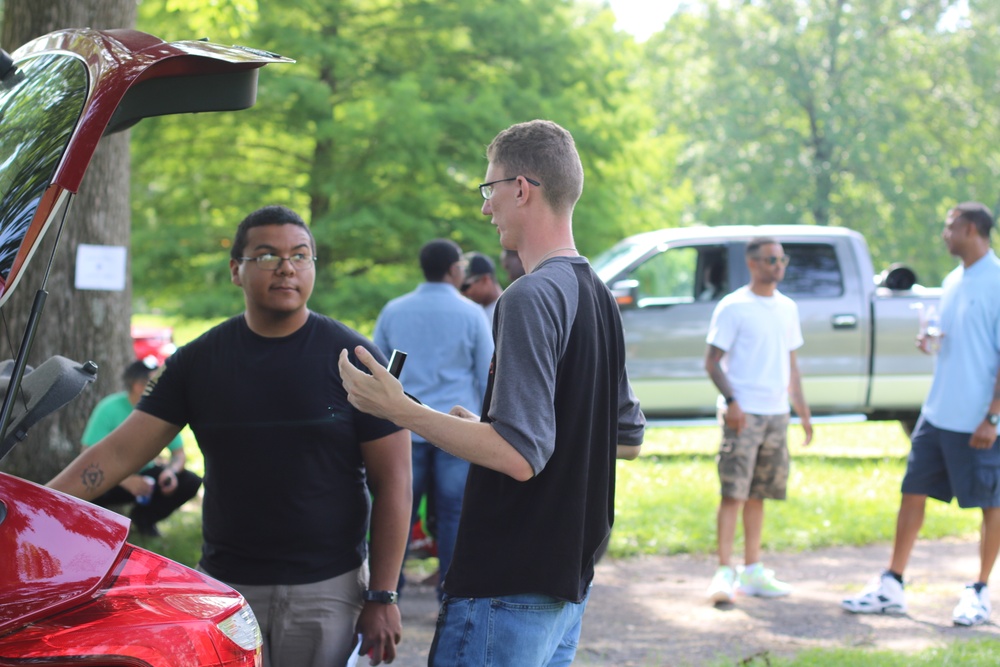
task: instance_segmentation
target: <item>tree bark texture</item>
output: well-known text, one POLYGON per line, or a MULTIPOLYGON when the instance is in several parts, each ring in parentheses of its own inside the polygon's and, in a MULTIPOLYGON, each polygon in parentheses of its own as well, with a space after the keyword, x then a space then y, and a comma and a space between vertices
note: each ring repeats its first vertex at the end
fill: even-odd
MULTIPOLYGON (((80 437, 93 406, 105 395, 122 389, 120 375, 126 364, 134 358, 130 333, 131 305, 131 278, 124 291, 76 290, 74 284, 78 244, 128 246, 130 237, 129 181, 129 133, 124 132, 102 139, 70 210, 55 255, 46 290, 48 295, 28 364, 34 367, 56 354, 81 362, 93 359, 99 366, 98 380, 61 410, 37 424, 2 463, 0 469, 41 484, 49 480, 80 452, 80 437)), ((97 29, 133 28, 136 20, 136 0, 6 0, 0 43, 9 52, 34 38, 64 28, 89 27, 97 29)), ((41 283, 58 231, 54 223, 15 291, 0 311, 0 359, 13 358, 22 338, 30 309, 41 283)))

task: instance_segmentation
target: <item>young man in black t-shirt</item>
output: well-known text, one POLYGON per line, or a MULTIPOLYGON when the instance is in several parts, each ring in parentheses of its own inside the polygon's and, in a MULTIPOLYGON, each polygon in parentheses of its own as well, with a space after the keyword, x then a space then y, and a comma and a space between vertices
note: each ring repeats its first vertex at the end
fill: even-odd
POLYGON ((373 650, 374 664, 392 661, 402 630, 394 592, 405 548, 410 512, 410 436, 391 423, 359 412, 348 403, 337 364, 339 350, 362 346, 381 362, 385 360, 370 341, 337 321, 308 311, 307 303, 315 282, 315 242, 300 217, 285 207, 269 206, 252 213, 239 226, 231 248, 231 280, 243 290, 246 309, 175 352, 126 421, 73 462, 49 485, 83 498, 95 498, 157 453, 188 423, 204 455, 203 553, 199 568, 239 590, 254 609, 264 636, 264 663, 272 667, 317 667, 346 663, 358 632, 363 635, 361 653, 373 650), (371 517, 371 554, 367 553, 366 532, 371 517), (369 490, 374 499, 369 515, 369 490))

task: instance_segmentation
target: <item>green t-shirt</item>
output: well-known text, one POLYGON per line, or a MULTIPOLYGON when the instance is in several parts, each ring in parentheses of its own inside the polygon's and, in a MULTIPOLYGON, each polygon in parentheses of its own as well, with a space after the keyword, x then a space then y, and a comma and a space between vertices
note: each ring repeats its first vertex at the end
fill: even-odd
MULTIPOLYGON (((91 446, 102 439, 124 421, 129 414, 134 410, 128 399, 127 392, 119 392, 103 398, 95 407, 89 419, 81 438, 82 443, 86 446, 91 446)), ((167 450, 172 452, 184 447, 179 433, 167 446, 167 450)), ((139 471, 144 471, 155 465, 155 461, 151 461, 139 471)))

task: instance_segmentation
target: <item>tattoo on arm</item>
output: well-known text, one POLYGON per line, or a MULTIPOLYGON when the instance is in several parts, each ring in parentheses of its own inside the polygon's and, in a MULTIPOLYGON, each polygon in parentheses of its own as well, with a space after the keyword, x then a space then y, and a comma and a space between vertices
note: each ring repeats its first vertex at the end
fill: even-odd
POLYGON ((81 473, 81 482, 88 491, 93 492, 101 486, 104 480, 104 473, 101 467, 96 463, 92 463, 81 473))

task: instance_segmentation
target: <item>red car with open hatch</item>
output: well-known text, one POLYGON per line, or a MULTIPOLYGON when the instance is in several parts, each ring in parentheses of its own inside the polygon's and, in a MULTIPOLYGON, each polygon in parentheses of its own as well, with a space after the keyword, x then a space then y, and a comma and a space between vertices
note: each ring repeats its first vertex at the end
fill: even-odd
MULTIPOLYGON (((8 474, 0 473, 0 667, 31 665, 111 667, 247 667, 261 664, 260 632, 254 615, 239 593, 205 575, 127 542, 129 519, 8 474)), ((146 117, 166 114, 244 109, 255 103, 257 75, 261 66, 292 61, 267 52, 196 41, 168 43, 137 30, 60 30, 32 41, 10 55, 0 50, 0 309, 7 300, 47 230, 71 223, 70 206, 101 137, 127 128, 146 117)), ((0 459, 7 453, 38 420, 74 399, 96 376, 97 366, 56 356, 30 370, 25 364, 46 292, 44 283, 39 289, 16 359, 0 366, 0 390, 5 396, 0 414, 0 459)))

